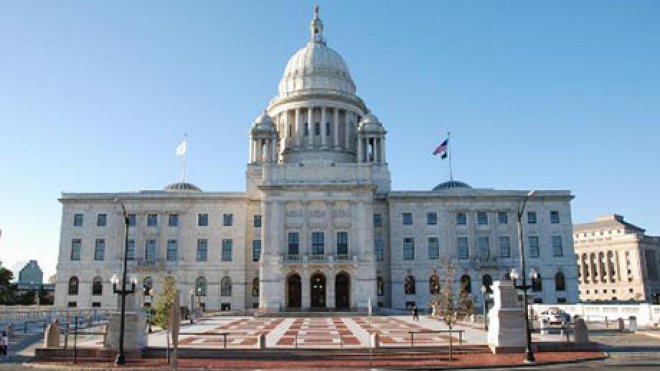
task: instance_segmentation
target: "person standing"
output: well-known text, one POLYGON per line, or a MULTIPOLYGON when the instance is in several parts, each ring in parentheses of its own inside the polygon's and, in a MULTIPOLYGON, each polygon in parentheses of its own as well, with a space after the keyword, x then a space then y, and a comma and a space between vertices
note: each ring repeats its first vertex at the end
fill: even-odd
POLYGON ((419 321, 418 310, 418 309, 415 304, 412 309, 413 321, 419 321))
POLYGON ((8 349, 9 339, 7 334, 6 331, 2 331, 1 335, 0 336, 0 355, 3 355, 8 356, 8 349))

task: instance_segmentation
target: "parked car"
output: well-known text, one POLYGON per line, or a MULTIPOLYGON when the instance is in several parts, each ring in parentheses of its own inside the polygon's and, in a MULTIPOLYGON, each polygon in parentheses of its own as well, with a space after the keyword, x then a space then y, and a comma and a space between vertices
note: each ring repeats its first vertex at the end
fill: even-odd
POLYGON ((553 307, 545 310, 541 312, 538 318, 540 322, 545 322, 549 325, 565 325, 571 321, 571 316, 567 313, 559 308, 553 307))

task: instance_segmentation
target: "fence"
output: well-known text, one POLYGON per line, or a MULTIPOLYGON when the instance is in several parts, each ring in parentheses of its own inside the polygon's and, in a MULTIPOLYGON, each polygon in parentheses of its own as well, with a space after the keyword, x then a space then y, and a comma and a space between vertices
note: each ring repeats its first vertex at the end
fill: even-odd
POLYGON ((660 321, 660 305, 655 305, 644 303, 639 304, 533 304, 532 307, 535 313, 540 313, 545 310, 551 308, 559 308, 573 316, 579 316, 583 318, 588 322, 604 322, 607 327, 608 322, 615 321, 620 318, 626 320, 635 316, 638 326, 648 327, 657 326, 660 321))

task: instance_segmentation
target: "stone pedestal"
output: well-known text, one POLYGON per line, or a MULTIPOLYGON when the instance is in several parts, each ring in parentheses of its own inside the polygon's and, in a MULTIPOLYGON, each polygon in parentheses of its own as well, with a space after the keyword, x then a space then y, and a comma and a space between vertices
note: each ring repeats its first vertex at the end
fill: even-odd
POLYGON ((489 346, 494 353, 507 352, 519 352, 523 350, 525 345, 526 335, 524 332, 524 312, 521 303, 518 302, 516 291, 511 281, 495 281, 492 287, 493 291, 492 297, 494 304, 490 310, 488 316, 489 323, 488 336, 488 342, 489 346))
POLYGON ((44 348, 56 348, 60 347, 60 331, 57 322, 53 322, 47 326, 44 336, 44 348))
MULTIPOLYGON (((147 346, 146 327, 146 318, 142 312, 136 312, 126 312, 125 317, 124 340, 124 350, 127 352, 136 351, 140 351, 147 346)), ((113 312, 110 316, 107 333, 104 345, 105 348, 115 349, 118 348, 119 342, 120 324, 121 316, 120 312, 113 312)))
POLYGON ((588 330, 585 322, 583 318, 579 318, 575 320, 574 327, 574 342, 578 344, 585 344, 589 343, 588 330))

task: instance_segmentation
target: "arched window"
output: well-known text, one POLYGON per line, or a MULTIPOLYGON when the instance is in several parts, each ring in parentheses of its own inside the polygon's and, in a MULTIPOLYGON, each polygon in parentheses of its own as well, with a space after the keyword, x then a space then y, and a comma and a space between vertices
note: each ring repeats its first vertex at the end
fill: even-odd
POLYGON ((206 296, 207 287, 206 280, 204 277, 201 276, 196 279, 196 294, 199 296, 206 296))
POLYGON ((468 294, 472 292, 471 287, 471 280, 469 275, 463 275, 460 280, 461 292, 465 293, 469 293, 468 294))
POLYGON ((535 292, 541 292, 542 290, 542 278, 540 274, 537 274, 537 278, 536 279, 532 279, 532 291, 535 292))
POLYGON ((382 276, 378 276, 377 279, 377 295, 380 296, 384 296, 384 281, 382 276))
POLYGON ((488 274, 484 274, 482 278, 482 285, 486 288, 486 292, 488 293, 492 293, 492 287, 493 281, 492 277, 488 274))
POLYGON ((69 280, 68 291, 68 295, 78 295, 79 289, 79 281, 78 277, 74 276, 72 276, 69 280))
POLYGON ((255 277, 252 284, 252 296, 257 297, 259 296, 259 277, 255 277))
POLYGON ((232 285, 230 276, 226 276, 222 278, 221 283, 221 296, 231 296, 232 294, 232 285))
POLYGON ((555 276, 555 290, 558 291, 564 291, 566 290, 565 285, 565 278, 563 273, 562 272, 558 272, 555 276))
POLYGON ((92 295, 97 296, 102 295, 103 287, 102 278, 98 276, 93 279, 92 290, 92 295))
POLYGON ((148 276, 146 276, 143 280, 143 293, 146 297, 147 296, 154 293, 152 291, 153 287, 153 281, 152 277, 148 276))
POLYGON ((407 295, 411 295, 415 294, 416 290, 415 285, 415 280, 413 276, 412 275, 408 275, 407 277, 406 275, 404 282, 404 286, 405 294, 407 295))
POLYGON ((429 293, 432 295, 436 295, 440 294, 440 285, 439 278, 436 274, 432 274, 429 279, 429 293))

